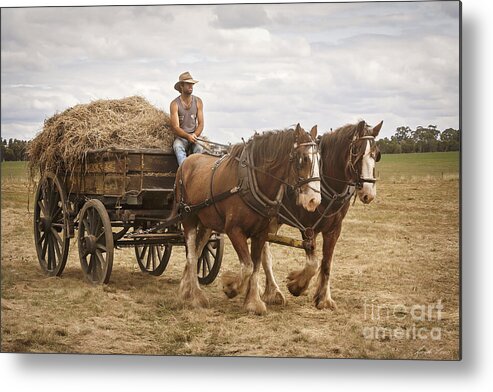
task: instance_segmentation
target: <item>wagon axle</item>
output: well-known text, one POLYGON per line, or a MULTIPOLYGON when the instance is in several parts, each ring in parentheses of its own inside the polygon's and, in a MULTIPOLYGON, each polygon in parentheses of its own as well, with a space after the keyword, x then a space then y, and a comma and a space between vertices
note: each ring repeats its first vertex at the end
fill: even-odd
POLYGON ((96 236, 92 235, 89 235, 84 237, 83 241, 81 243, 83 249, 83 253, 86 255, 91 254, 95 254, 97 247, 97 240, 96 236))

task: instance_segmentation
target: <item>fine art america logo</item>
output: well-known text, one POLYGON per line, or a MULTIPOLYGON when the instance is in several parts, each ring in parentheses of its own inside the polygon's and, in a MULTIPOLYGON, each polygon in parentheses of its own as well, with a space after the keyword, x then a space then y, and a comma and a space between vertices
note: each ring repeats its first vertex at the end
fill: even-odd
POLYGON ((365 339, 391 340, 390 339, 405 340, 441 340, 442 332, 441 328, 436 326, 442 318, 443 305, 440 299, 431 304, 417 304, 408 306, 401 304, 397 304, 393 305, 385 304, 364 303, 364 321, 374 325, 368 325, 363 328, 363 335, 365 339))

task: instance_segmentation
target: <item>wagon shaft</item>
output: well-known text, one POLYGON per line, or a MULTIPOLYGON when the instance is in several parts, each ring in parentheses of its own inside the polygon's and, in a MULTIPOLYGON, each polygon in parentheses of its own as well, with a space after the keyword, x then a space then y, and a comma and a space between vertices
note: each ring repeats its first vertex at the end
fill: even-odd
POLYGON ((311 245, 311 241, 303 241, 296 239, 284 236, 277 235, 270 233, 268 235, 267 241, 269 242, 301 249, 310 249, 311 245))

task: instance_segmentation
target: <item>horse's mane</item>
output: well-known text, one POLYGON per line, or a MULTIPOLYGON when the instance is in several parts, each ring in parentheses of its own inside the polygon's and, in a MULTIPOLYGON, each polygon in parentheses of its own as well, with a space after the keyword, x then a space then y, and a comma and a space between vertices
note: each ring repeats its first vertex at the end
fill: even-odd
MULTIPOLYGON (((285 157, 290 153, 294 144, 294 129, 285 129, 283 130, 273 130, 264 132, 260 134, 256 134, 250 138, 247 144, 252 143, 254 148, 253 158, 256 165, 260 165, 261 169, 268 171, 277 168, 278 166, 286 163, 285 157)), ((239 143, 232 146, 227 159, 227 165, 237 161, 235 159, 240 157, 246 145, 245 143, 239 143)))
POLYGON ((357 128, 357 124, 347 124, 342 126, 331 132, 325 133, 320 140, 320 158, 325 167, 338 167, 342 161, 343 162, 349 159, 348 150, 357 128))
MULTIPOLYGON (((359 122, 356 123, 344 125, 331 132, 324 134, 320 141, 320 149, 319 147, 321 161, 325 168, 331 167, 332 168, 342 168, 344 171, 343 175, 347 175, 347 171, 350 163, 350 156, 349 149, 356 133, 359 122)), ((368 132, 369 128, 367 124, 365 124, 365 134, 368 132)))

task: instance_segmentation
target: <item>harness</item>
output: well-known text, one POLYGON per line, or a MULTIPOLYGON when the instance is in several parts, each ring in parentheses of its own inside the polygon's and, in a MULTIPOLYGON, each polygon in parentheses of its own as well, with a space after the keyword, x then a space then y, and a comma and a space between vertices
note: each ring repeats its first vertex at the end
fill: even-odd
MULTIPOLYGON (((213 183, 216 170, 224 161, 228 155, 224 155, 223 157, 216 161, 212 168, 212 173, 210 185, 209 197, 201 203, 194 205, 189 205, 185 202, 183 197, 184 193, 183 183, 180 179, 180 185, 182 188, 180 204, 180 210, 184 216, 195 213, 202 208, 214 205, 219 216, 221 216, 215 204, 238 193, 243 202, 256 212, 262 216, 269 219, 278 215, 286 189, 286 187, 295 191, 307 183, 314 181, 320 181, 320 177, 313 177, 313 171, 310 178, 299 178, 294 185, 255 166, 253 155, 253 139, 244 145, 240 157, 234 157, 238 162, 238 184, 230 190, 214 195, 213 188, 213 183), (270 177, 280 183, 281 185, 274 199, 270 199, 259 187, 257 179, 256 172, 259 172, 270 177)), ((295 150, 301 147, 310 146, 316 146, 316 142, 307 142, 305 143, 296 143, 293 148, 289 156, 290 163, 296 158, 295 150)), ((296 167, 297 173, 301 168, 301 164, 297 162, 296 167)))
POLYGON ((350 163, 350 167, 353 173, 355 174, 356 180, 354 183, 357 189, 362 189, 364 183, 370 183, 374 184, 377 180, 374 178, 363 178, 355 167, 358 161, 362 159, 364 155, 357 151, 355 153, 354 150, 355 142, 359 140, 368 140, 370 144, 370 154, 373 154, 376 150, 376 144, 374 136, 363 136, 354 140, 351 144, 351 157, 356 156, 354 163, 351 159, 350 163))
POLYGON ((356 196, 356 189, 362 189, 364 183, 376 183, 376 178, 364 178, 360 176, 359 171, 355 168, 360 159, 365 155, 354 151, 355 142, 359 140, 369 140, 370 146, 370 153, 374 153, 376 149, 376 144, 373 136, 363 136, 351 142, 350 158, 350 168, 356 179, 352 181, 342 180, 332 177, 323 175, 323 165, 321 160, 320 162, 321 190, 322 200, 328 203, 321 213, 317 207, 317 211, 320 215, 316 222, 310 227, 305 227, 300 221, 283 203, 279 215, 285 222, 291 226, 299 229, 303 234, 304 239, 303 244, 304 248, 309 250, 314 248, 314 237, 317 230, 323 219, 336 215, 350 200, 354 196, 356 196), (347 185, 340 193, 333 189, 328 183, 328 179, 338 181, 347 185), (356 157, 354 161, 351 158, 356 157))

